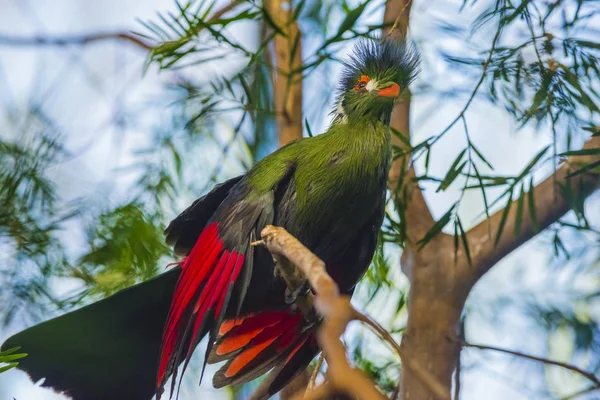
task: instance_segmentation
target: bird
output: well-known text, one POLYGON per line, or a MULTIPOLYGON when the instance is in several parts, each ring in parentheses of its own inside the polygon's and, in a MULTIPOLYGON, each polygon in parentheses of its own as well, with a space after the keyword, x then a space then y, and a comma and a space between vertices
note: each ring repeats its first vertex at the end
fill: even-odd
POLYGON ((351 295, 370 263, 377 245, 379 231, 384 220, 387 180, 392 158, 390 123, 392 111, 400 95, 417 76, 419 54, 407 40, 370 38, 358 41, 344 64, 329 127, 322 134, 293 141, 263 158, 244 174, 217 185, 208 193, 195 201, 169 224, 165 231, 166 241, 182 259, 179 265, 156 277, 126 289, 100 301, 29 328, 9 338, 2 346, 3 350, 18 346, 29 355, 18 365, 35 381, 44 378, 44 384, 77 400, 132 399, 146 400, 156 395, 159 400, 170 377, 172 396, 201 338, 209 337, 203 363, 222 363, 213 378, 213 387, 245 383, 268 372, 255 394, 256 399, 268 399, 305 369, 320 351, 316 338, 319 319, 305 316, 293 306, 294 297, 277 271, 272 257, 264 247, 252 246, 266 225, 281 226, 325 262, 326 268, 343 293, 351 295))

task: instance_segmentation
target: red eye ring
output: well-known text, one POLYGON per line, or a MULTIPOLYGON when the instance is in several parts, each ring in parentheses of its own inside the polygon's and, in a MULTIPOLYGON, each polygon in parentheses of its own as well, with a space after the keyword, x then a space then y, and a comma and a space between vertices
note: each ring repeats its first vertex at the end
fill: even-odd
POLYGON ((366 75, 362 75, 359 79, 356 86, 355 85, 355 90, 363 92, 366 91, 366 86, 370 80, 370 78, 366 75))

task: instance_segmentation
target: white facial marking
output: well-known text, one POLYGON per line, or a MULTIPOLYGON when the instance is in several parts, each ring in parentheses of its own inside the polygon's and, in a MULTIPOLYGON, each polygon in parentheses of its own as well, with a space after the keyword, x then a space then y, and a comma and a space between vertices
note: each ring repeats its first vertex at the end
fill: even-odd
POLYGON ((369 80, 369 81, 366 86, 366 90, 369 91, 373 91, 377 86, 377 82, 373 80, 369 80))
POLYGON ((338 104, 336 111, 337 116, 341 117, 340 118, 340 122, 343 123, 347 123, 347 115, 346 115, 342 105, 342 104, 341 100, 338 104))

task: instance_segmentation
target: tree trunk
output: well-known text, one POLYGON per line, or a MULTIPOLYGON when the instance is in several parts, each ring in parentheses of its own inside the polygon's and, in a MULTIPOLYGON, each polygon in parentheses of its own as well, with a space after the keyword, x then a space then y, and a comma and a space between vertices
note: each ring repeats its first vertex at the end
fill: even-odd
MULTIPOLYGON (((459 343, 456 339, 461 315, 468 292, 467 288, 461 286, 462 276, 458 271, 463 271, 455 261, 453 239, 445 234, 434 239, 422 250, 418 251, 415 245, 410 245, 405 248, 402 259, 403 269, 411 271, 411 286, 408 301, 408 310, 409 316, 401 344, 404 356, 409 358, 420 367, 425 369, 449 391, 452 386, 452 375, 457 365, 460 352, 459 343)), ((432 390, 419 379, 410 368, 403 368, 400 385, 402 400, 432 400, 436 398, 432 390)))

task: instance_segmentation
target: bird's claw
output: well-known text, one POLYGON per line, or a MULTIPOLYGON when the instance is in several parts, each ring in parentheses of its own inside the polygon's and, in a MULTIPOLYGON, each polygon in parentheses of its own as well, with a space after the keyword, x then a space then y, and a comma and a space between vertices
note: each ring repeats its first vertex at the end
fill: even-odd
POLYGON ((308 281, 304 281, 302 285, 297 288, 296 290, 292 291, 287 286, 285 292, 285 303, 288 305, 294 304, 300 297, 305 296, 311 291, 311 287, 308 281))

